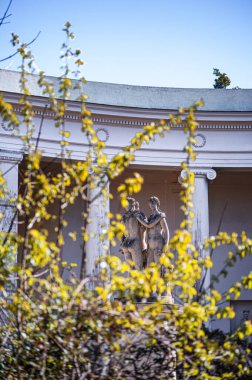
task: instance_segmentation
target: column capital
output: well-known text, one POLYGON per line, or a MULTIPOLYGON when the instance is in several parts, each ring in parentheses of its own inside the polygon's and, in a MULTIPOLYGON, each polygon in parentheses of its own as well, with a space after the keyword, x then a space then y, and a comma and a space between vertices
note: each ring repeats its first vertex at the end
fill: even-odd
MULTIPOLYGON (((217 174, 215 170, 211 168, 194 167, 190 167, 190 169, 194 174, 196 178, 204 178, 209 180, 213 180, 216 178, 217 174)), ((184 170, 182 170, 180 174, 181 179, 182 178, 186 178, 186 171, 184 170)))

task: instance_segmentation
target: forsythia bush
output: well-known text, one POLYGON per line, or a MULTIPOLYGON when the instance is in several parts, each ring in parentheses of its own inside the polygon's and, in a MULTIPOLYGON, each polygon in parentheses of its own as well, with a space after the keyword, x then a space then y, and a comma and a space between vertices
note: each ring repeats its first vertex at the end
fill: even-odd
MULTIPOLYGON (((234 318, 234 311, 229 307, 221 307, 222 301, 238 298, 242 289, 252 289, 252 275, 244 277, 223 295, 216 290, 212 281, 210 288, 196 291, 196 285, 212 264, 210 252, 218 246, 228 244, 232 250, 226 261, 225 266, 233 265, 238 257, 242 258, 252 253, 252 241, 244 233, 240 236, 221 232, 204 243, 205 256, 201 257, 193 243, 190 230, 193 219, 192 197, 194 186, 194 175, 190 170, 190 162, 196 159, 192 147, 197 124, 193 113, 202 102, 195 103, 191 108, 180 109, 176 115, 169 115, 167 120, 145 126, 120 153, 109 159, 105 153, 105 145, 97 136, 88 110, 85 105, 86 97, 82 91, 83 79, 74 82, 68 77, 72 75, 68 58, 74 58, 77 74, 82 63, 79 50, 73 51, 68 41, 74 37, 68 22, 64 29, 67 38, 62 48, 62 59, 65 63, 63 76, 59 79, 60 99, 56 98, 53 86, 41 71, 38 81, 55 115, 55 127, 59 132, 61 139, 60 172, 47 176, 41 163, 42 153, 34 139, 33 108, 27 81, 33 62, 33 57, 25 44, 21 44, 17 36, 13 34, 13 42, 21 56, 20 86, 23 94, 20 100, 23 117, 20 121, 10 105, 0 98, 0 112, 2 117, 18 130, 20 122, 26 126, 27 133, 23 137, 25 153, 25 167, 22 190, 16 200, 11 199, 16 210, 14 218, 18 215, 24 226, 24 231, 18 235, 10 230, 0 232, 0 283, 1 289, 0 312, 0 379, 25 379, 173 379, 217 380, 224 379, 250 379, 252 365, 249 338, 252 332, 252 324, 248 321, 234 334, 218 336, 207 329, 208 323, 212 318, 234 318), (87 201, 86 186, 99 185, 105 198, 109 196, 106 192, 106 184, 120 175, 134 159, 135 153, 142 145, 168 132, 170 126, 182 121, 188 138, 185 150, 188 159, 181 165, 187 174, 181 185, 181 197, 184 220, 161 256, 160 263, 167 269, 163 278, 156 263, 139 272, 127 263, 120 261, 117 257, 107 256, 101 259, 99 265, 101 269, 94 290, 90 290, 88 277, 75 278, 70 264, 63 263, 61 258, 66 222, 65 216, 67 208, 79 197, 87 201), (84 161, 73 161, 68 150, 69 131, 65 127, 65 115, 70 91, 77 86, 79 90, 80 118, 82 133, 91 145, 84 161), (176 288, 183 306, 167 305, 160 296, 171 288, 176 288), (52 218, 55 222, 57 239, 51 240, 46 225, 52 218), (64 266, 69 268, 69 281, 63 281, 61 274, 64 266), (49 209, 57 201, 60 213, 54 216, 49 209), (158 296, 151 304, 145 302, 154 291, 158 296)), ((121 184, 118 190, 122 205, 126 205, 128 196, 141 189, 142 179, 138 174, 121 184)), ((103 236, 113 242, 123 236, 124 228, 118 217, 110 215, 110 226, 103 236)), ((0 177, 0 196, 2 200, 9 198, 2 173, 0 177)), ((82 232, 84 242, 89 238, 87 229, 84 225, 82 232)), ((77 238, 73 231, 72 238, 77 238)))

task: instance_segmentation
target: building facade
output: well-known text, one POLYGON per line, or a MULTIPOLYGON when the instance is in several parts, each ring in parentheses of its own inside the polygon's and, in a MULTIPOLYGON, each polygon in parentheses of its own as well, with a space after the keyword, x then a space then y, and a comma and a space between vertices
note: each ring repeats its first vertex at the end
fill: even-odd
MULTIPOLYGON (((248 235, 252 234, 252 99, 252 90, 178 89, 133 86, 93 82, 88 82, 85 88, 88 98, 87 105, 92 114, 92 118, 99 137, 106 142, 106 152, 110 158, 131 140, 134 134, 150 122, 165 119, 181 106, 190 106, 195 101, 203 99, 205 104, 196 114, 199 125, 196 135, 195 149, 197 158, 192 169, 195 174, 195 190, 194 197, 195 215, 194 234, 199 244, 208 236, 220 230, 230 232, 246 231, 248 235)), ((162 138, 157 139, 137 152, 135 161, 126 172, 125 176, 137 170, 144 178, 144 184, 141 192, 136 196, 142 210, 148 215, 148 198, 152 195, 158 196, 161 202, 161 208, 166 214, 171 235, 179 225, 182 218, 179 199, 180 185, 178 179, 182 174, 179 166, 185 157, 183 150, 186 140, 182 125, 176 125, 162 138)), ((47 109, 48 98, 44 96, 38 85, 36 76, 30 76, 28 82, 31 93, 31 100, 34 107, 35 138, 36 140, 42 116, 44 120, 39 140, 39 149, 43 151, 43 162, 53 170, 57 170, 57 162, 51 159, 59 155, 60 148, 58 131, 54 127, 53 113, 47 109)), ((0 157, 1 169, 5 174, 10 194, 17 195, 21 180, 18 173, 22 167, 23 145, 20 137, 24 131, 21 124, 19 135, 13 132, 4 121, 0 121, 0 157)), ((116 192, 119 179, 110 184, 110 191, 114 196, 112 201, 105 207, 99 203, 99 199, 93 204, 91 212, 92 219, 90 229, 97 234, 88 243, 86 249, 87 260, 86 265, 87 274, 92 274, 95 270, 95 259, 103 253, 103 249, 99 243, 99 235, 103 226, 107 223, 106 214, 109 210, 113 212, 122 212, 116 192)), ((82 135, 78 116, 79 104, 76 100, 77 94, 73 91, 69 100, 66 122, 66 128, 71 132, 70 145, 73 159, 84 160, 88 145, 82 135)), ((19 73, 5 70, 0 70, 0 90, 6 100, 12 104, 17 115, 21 114, 20 106, 19 73)), ((244 318, 252 319, 252 293, 244 290, 239 301, 232 301, 237 316, 234 321, 221 324, 217 321, 213 321, 213 328, 221 328, 226 331, 232 330, 241 324, 244 318)), ((231 268, 229 275, 219 283, 219 289, 222 293, 234 282, 251 271, 252 257, 248 257, 231 268)), ((69 239, 66 229, 66 241, 63 251, 64 259, 81 265, 81 237, 78 236, 80 249, 69 239)), ((82 224, 80 212, 85 207, 82 200, 78 200, 68 211, 69 229, 79 231, 82 224)), ((214 266, 211 274, 217 274, 223 265, 229 248, 222 248, 216 250, 213 258, 214 266)), ((3 222, 7 224, 13 210, 9 209, 3 222)), ((118 246, 111 248, 111 254, 116 254, 120 256, 118 246)), ((48 79, 57 87, 57 78, 49 77, 48 79)))

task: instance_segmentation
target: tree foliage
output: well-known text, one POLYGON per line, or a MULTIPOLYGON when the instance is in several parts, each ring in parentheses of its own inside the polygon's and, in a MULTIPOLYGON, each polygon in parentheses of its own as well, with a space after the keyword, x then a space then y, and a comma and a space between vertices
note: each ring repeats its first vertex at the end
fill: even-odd
MULTIPOLYGON (((10 380, 23 379, 172 379, 176 371, 178 379, 211 380, 248 378, 251 370, 249 339, 252 332, 252 324, 248 321, 234 334, 218 338, 207 330, 207 322, 213 318, 221 319, 234 318, 234 312, 231 307, 222 307, 222 302, 238 298, 242 289, 252 289, 252 275, 245 276, 222 295, 215 288, 215 277, 208 289, 202 287, 197 293, 196 284, 212 266, 212 252, 217 246, 228 245, 231 251, 217 280, 226 275, 226 267, 232 266, 238 258, 243 258, 252 253, 252 241, 244 232, 240 235, 221 232, 205 241, 203 248, 205 255, 200 255, 193 243, 190 230, 193 222, 193 211, 192 196, 194 188, 194 175, 189 166, 196 157, 192 147, 196 128, 195 110, 202 105, 201 100, 188 108, 180 108, 176 115, 169 115, 167 119, 146 126, 136 134, 125 148, 110 159, 105 152, 105 144, 98 138, 89 112, 85 105, 86 97, 82 89, 85 80, 81 78, 77 81, 71 80, 70 57, 75 61, 74 73, 78 74, 82 63, 79 50, 73 51, 69 42, 74 36, 68 22, 65 26, 66 41, 63 45, 61 57, 64 63, 64 71, 59 81, 60 97, 56 97, 55 90, 42 72, 37 81, 48 98, 60 139, 60 172, 48 176, 43 169, 42 160, 43 152, 38 149, 37 133, 33 125, 33 107, 27 82, 27 78, 32 67, 33 57, 25 44, 21 44, 17 37, 13 40, 21 57, 21 73, 20 77, 22 120, 16 117, 11 105, 0 98, 0 110, 2 117, 15 127, 17 133, 21 123, 26 126, 26 133, 22 136, 25 152, 24 188, 17 199, 10 199, 24 225, 24 232, 18 235, 10 230, 0 232, 0 274, 1 296, 0 377, 10 380), (184 219, 160 257, 160 264, 166 268, 165 276, 161 278, 159 265, 155 264, 141 271, 134 270, 134 266, 110 255, 99 259, 99 270, 94 291, 89 289, 90 277, 76 278, 71 263, 62 262, 62 250, 67 222, 66 211, 79 197, 88 202, 86 192, 87 186, 99 186, 104 200, 111 195, 106 192, 106 184, 119 176, 134 159, 137 150, 154 139, 169 132, 170 126, 183 122, 187 143, 184 150, 187 157, 181 168, 187 173, 181 184, 181 197, 184 219), (90 148, 82 161, 71 160, 71 153, 68 146, 70 133, 66 128, 65 117, 67 110, 67 100, 73 88, 79 88, 80 127, 90 148), (182 306, 167 305, 161 295, 177 287, 182 306), (55 223, 56 240, 51 238, 46 225, 52 219, 55 223), (69 281, 62 280, 62 267, 69 271, 69 281), (59 213, 51 213, 50 205, 59 203, 59 213), (146 302, 154 291, 158 296, 151 304, 146 302), (20 258, 18 262, 14 258, 18 249, 20 258), (13 290, 9 296, 6 290, 12 286, 13 290)), ((127 205, 127 196, 139 191, 144 180, 137 173, 119 186, 118 193, 123 206, 127 205)), ((109 213, 110 223, 101 240, 109 239, 111 243, 122 237, 124 228, 118 216, 109 213)), ((0 196, 2 200, 9 199, 3 172, 0 178, 0 196)), ((87 224, 83 224, 82 232, 83 242, 89 239, 87 224)), ((89 207, 83 218, 88 219, 89 207)), ((73 230, 71 237, 75 240, 76 234, 73 230)))
POLYGON ((215 89, 219 89, 228 88, 226 87, 230 86, 231 82, 230 78, 228 77, 226 73, 222 73, 216 68, 213 69, 213 74, 217 77, 213 86, 215 89))

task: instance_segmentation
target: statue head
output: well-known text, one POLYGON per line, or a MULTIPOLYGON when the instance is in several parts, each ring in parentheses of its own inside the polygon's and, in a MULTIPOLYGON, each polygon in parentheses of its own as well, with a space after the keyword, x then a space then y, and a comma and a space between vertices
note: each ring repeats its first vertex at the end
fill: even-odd
POLYGON ((128 206, 126 207, 127 211, 134 211, 135 207, 135 203, 136 203, 135 199, 131 197, 128 197, 127 200, 128 202, 128 206))
POLYGON ((151 196, 149 199, 149 205, 151 209, 154 213, 154 211, 159 211, 160 203, 159 199, 155 196, 151 196))

